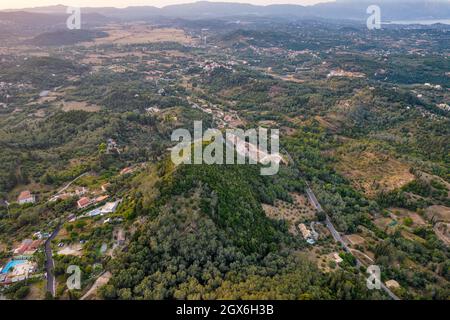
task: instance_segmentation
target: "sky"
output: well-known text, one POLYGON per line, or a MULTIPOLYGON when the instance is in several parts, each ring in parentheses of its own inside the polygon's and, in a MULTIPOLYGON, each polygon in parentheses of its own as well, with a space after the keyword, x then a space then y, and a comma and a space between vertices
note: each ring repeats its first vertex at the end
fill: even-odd
MULTIPOLYGON (((0 9, 11 9, 35 7, 60 4, 72 6, 87 7, 123 7, 141 5, 147 5, 161 7, 174 4, 194 2, 197 0, 127 0, 123 1, 117 0, 0 0, 0 9)), ((329 2, 334 0, 208 0, 212 2, 237 2, 257 4, 261 5, 276 4, 290 4, 309 5, 324 2, 329 2)))

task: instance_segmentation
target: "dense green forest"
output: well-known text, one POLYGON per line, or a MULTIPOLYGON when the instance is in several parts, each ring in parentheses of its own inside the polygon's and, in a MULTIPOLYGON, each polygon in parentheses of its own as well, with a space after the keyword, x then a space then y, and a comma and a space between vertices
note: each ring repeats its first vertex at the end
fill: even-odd
POLYGON ((104 298, 137 299, 349 299, 382 298, 367 290, 360 275, 341 272, 331 275, 324 275, 313 265, 295 257, 293 250, 301 248, 300 244, 290 240, 282 221, 276 222, 266 218, 259 203, 261 197, 267 194, 276 193, 280 185, 271 186, 258 175, 258 171, 247 167, 225 166, 185 166, 172 173, 166 173, 160 186, 162 197, 157 201, 158 205, 142 212, 147 221, 134 233, 129 249, 108 265, 114 275, 110 283, 101 289, 104 298))

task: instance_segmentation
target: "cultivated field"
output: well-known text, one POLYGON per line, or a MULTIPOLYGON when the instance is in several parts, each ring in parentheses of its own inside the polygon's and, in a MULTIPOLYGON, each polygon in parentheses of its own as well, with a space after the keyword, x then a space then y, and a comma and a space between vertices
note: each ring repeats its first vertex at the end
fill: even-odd
POLYGON ((365 193, 366 196, 371 197, 382 191, 391 191, 401 187, 414 180, 414 175, 410 173, 410 166, 388 155, 376 152, 353 150, 341 150, 338 155, 339 161, 337 166, 337 170, 350 180, 355 188, 365 193))
POLYGON ((62 110, 66 112, 75 110, 80 111, 93 112, 97 112, 101 110, 101 107, 97 105, 88 104, 87 102, 69 101, 66 101, 62 102, 62 110))
POLYGON ((104 30, 109 35, 103 38, 96 38, 95 41, 82 43, 82 45, 86 46, 110 44, 120 44, 124 45, 129 44, 155 43, 162 42, 178 42, 184 44, 189 44, 193 43, 193 39, 187 35, 183 30, 172 28, 155 28, 145 25, 135 25, 126 27, 117 25, 111 25, 104 30))
POLYGON ((374 224, 381 230, 386 232, 389 233, 393 232, 398 223, 393 219, 391 218, 382 217, 374 220, 374 224))
POLYGON ((263 204, 263 208, 267 216, 272 219, 279 220, 284 220, 288 222, 290 234, 297 235, 298 233, 296 225, 301 222, 310 220, 314 220, 315 214, 315 210, 314 210, 305 196, 297 193, 292 193, 293 203, 289 203, 281 200, 276 200, 274 206, 263 204))
POLYGON ((347 241, 346 242, 352 245, 360 245, 365 243, 365 239, 359 235, 357 234, 350 234, 352 235, 347 235, 343 238, 347 241))
POLYGON ((389 210, 393 213, 394 217, 403 222, 405 218, 410 218, 412 222, 412 227, 416 227, 425 225, 427 224, 425 220, 418 214, 415 212, 406 209, 400 208, 392 208, 389 210))

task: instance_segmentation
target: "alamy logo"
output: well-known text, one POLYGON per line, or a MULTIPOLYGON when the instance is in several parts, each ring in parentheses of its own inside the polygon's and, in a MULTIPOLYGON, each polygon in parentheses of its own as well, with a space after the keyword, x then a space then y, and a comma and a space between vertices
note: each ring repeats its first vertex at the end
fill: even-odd
POLYGON ((171 138, 172 142, 180 142, 171 150, 171 160, 175 165, 186 164, 251 164, 262 164, 261 175, 274 175, 278 173, 280 162, 285 162, 279 151, 279 130, 275 129, 270 130, 263 128, 243 130, 244 129, 227 129, 225 133, 225 138, 221 130, 215 129, 208 129, 203 133, 202 121, 194 121, 194 138, 187 129, 178 129, 173 132, 171 138))
POLYGON ((370 5, 367 9, 367 14, 371 14, 370 15, 367 20, 367 27, 369 30, 380 29, 381 29, 381 10, 379 6, 377 5, 370 5))
POLYGON ((66 23, 66 25, 69 30, 77 30, 81 29, 81 9, 78 7, 67 7, 66 13, 71 15, 67 18, 66 23))
POLYGON ((367 284, 367 288, 370 290, 374 290, 375 289, 380 290, 381 288, 381 271, 379 266, 375 265, 370 265, 367 269, 367 274, 368 272, 369 276, 366 280, 367 284))
POLYGON ((79 266, 74 265, 70 265, 67 269, 66 273, 71 274, 68 278, 66 282, 66 284, 69 290, 80 290, 81 288, 81 270, 79 266))

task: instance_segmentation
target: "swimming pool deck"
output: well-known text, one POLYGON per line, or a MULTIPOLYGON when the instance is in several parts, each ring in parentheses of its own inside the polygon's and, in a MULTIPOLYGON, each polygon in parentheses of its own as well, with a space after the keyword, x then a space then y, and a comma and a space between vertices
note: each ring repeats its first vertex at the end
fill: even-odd
POLYGON ((7 274, 10 270, 16 266, 27 263, 29 261, 25 260, 10 260, 1 271, 0 273, 3 274, 7 274))

